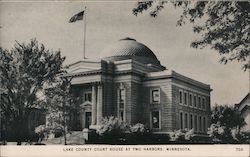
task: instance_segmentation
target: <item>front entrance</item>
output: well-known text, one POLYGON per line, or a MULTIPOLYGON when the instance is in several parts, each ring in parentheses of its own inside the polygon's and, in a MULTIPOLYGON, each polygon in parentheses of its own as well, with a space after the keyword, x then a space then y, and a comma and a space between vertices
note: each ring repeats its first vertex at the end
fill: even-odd
POLYGON ((89 128, 89 127, 91 124, 91 112, 85 112, 85 128, 89 128))

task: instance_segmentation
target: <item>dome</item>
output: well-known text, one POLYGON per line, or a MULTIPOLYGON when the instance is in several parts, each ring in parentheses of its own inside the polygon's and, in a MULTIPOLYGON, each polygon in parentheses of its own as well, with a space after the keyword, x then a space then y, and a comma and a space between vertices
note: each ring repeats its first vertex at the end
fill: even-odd
POLYGON ((143 44, 138 42, 134 39, 130 38, 123 38, 125 39, 120 39, 120 40, 112 44, 103 50, 100 55, 100 58, 104 60, 114 61, 130 59, 134 59, 144 63, 147 64, 155 64, 160 65, 160 63, 155 55, 148 47, 143 44))

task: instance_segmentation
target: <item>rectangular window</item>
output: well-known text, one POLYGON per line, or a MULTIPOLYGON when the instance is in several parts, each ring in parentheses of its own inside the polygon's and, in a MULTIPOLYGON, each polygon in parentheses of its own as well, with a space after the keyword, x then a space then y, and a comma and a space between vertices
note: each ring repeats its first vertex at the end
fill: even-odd
POLYGON ((194 118, 195 122, 194 124, 195 124, 194 128, 195 126, 195 131, 199 130, 198 129, 197 124, 198 124, 197 120, 197 116, 196 114, 194 118))
POLYGON ((203 131, 206 132, 207 131, 206 124, 206 119, 207 118, 203 117, 203 131))
POLYGON ((185 124, 185 129, 188 129, 188 116, 186 112, 185 114, 184 121, 185 121, 184 126, 185 124))
POLYGON ((190 129, 193 129, 193 116, 194 115, 190 114, 190 129))
POLYGON ((201 99, 202 98, 198 97, 198 108, 201 108, 201 99))
POLYGON ((119 100, 120 98, 120 102, 124 102, 125 100, 125 89, 120 89, 120 93, 119 96, 120 94, 119 100))
POLYGON ((194 107, 197 107, 197 98, 195 94, 194 96, 194 101, 193 99, 194 103, 194 107))
POLYGON ((183 96, 183 95, 182 91, 179 91, 179 103, 182 104, 183 96))
POLYGON ((202 109, 205 109, 205 98, 202 98, 202 109))
POLYGON ((124 112, 122 111, 120 111, 120 120, 123 121, 124 119, 124 112))
POLYGON ((151 113, 151 117, 152 119, 151 120, 152 128, 156 128, 154 129, 160 128, 160 117, 159 113, 161 112, 158 111, 152 111, 151 113))
POLYGON ((180 129, 183 129, 183 115, 181 111, 180 116, 180 129))
POLYGON ((187 105, 187 94, 188 93, 184 92, 184 104, 187 105))
POLYGON ((153 103, 155 103, 159 104, 157 103, 160 103, 160 89, 155 89, 151 90, 151 103, 155 104, 153 103))
POLYGON ((189 105, 192 106, 193 100, 192 94, 189 94, 189 105))
POLYGON ((84 95, 84 99, 83 97, 84 101, 83 99, 84 102, 87 101, 91 102, 92 100, 92 93, 90 92, 85 92, 84 95))
POLYGON ((202 131, 202 118, 203 117, 199 116, 199 131, 202 131))
POLYGON ((118 107, 117 105, 118 111, 117 111, 118 113, 118 118, 122 121, 124 121, 124 115, 125 105, 126 101, 125 103, 126 97, 126 90, 125 88, 121 86, 118 90, 117 93, 118 91, 118 101, 117 103, 118 107))

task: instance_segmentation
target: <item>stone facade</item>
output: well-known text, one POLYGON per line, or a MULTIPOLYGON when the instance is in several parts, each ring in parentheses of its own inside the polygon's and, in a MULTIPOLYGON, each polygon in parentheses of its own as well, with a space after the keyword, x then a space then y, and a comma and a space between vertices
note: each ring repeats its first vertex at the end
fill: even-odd
POLYGON ((210 94, 211 90, 210 86, 179 74, 172 70, 168 70, 162 66, 152 51, 144 45, 130 38, 125 38, 102 52, 100 60, 92 60, 86 59, 69 65, 68 73, 63 77, 73 77, 72 82, 72 88, 78 88, 76 95, 83 97, 83 101, 79 102, 83 110, 80 117, 81 121, 85 121, 80 125, 81 129, 91 127, 96 128, 99 124, 103 117, 114 116, 129 124, 141 123, 146 125, 151 128, 154 132, 164 133, 179 129, 188 129, 195 128, 196 133, 205 133, 206 130, 210 123, 210 94))

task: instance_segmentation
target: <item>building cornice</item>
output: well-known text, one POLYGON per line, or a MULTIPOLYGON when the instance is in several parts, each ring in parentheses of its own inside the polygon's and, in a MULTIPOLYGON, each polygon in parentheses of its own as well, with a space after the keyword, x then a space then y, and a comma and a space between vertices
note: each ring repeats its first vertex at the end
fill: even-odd
POLYGON ((63 77, 76 77, 88 75, 93 75, 100 74, 103 72, 100 70, 91 70, 93 71, 88 71, 76 73, 68 73, 60 76, 63 77))
POLYGON ((212 91, 212 88, 211 90, 210 85, 206 84, 203 83, 187 77, 176 72, 172 70, 164 70, 166 71, 159 72, 155 72, 147 74, 145 78, 144 77, 144 81, 158 80, 161 79, 173 79, 181 81, 191 85, 193 85, 197 87, 202 88, 206 90, 212 91))
POLYGON ((101 63, 101 60, 97 60, 83 59, 85 60, 80 60, 78 61, 65 66, 66 68, 70 67, 74 65, 76 65, 83 62, 84 63, 101 63))

